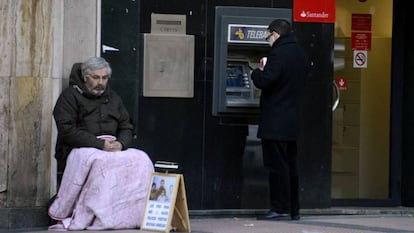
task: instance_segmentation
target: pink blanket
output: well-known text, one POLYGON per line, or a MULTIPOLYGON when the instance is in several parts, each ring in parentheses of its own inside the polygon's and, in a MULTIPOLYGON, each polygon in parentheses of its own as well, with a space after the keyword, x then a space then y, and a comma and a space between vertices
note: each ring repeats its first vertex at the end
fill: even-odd
POLYGON ((152 173, 155 171, 152 162, 146 153, 140 150, 131 148, 125 151, 117 152, 107 152, 93 148, 80 148, 72 150, 68 158, 67 163, 57 197, 49 209, 49 216, 54 219, 59 220, 66 220, 65 230, 93 230, 138 228, 141 223, 144 211, 146 201, 146 197, 152 173))

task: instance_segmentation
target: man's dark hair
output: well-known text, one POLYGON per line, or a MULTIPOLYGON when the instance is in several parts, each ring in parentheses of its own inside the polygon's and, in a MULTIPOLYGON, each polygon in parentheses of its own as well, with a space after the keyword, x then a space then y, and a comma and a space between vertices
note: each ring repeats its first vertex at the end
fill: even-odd
POLYGON ((291 25, 288 20, 282 19, 277 19, 273 21, 272 21, 268 27, 268 31, 271 32, 276 32, 281 36, 287 35, 292 33, 292 30, 291 25))

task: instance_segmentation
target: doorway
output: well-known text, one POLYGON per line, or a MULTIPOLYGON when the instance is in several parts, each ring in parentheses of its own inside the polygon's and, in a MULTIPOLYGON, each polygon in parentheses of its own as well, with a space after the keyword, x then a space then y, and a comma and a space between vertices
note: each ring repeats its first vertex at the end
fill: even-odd
POLYGON ((389 199, 390 167, 390 125, 391 73, 392 15, 393 0, 363 1, 336 0, 335 42, 334 51, 334 81, 339 91, 339 103, 333 111, 332 126, 332 172, 331 195, 332 199, 389 199), (358 52, 363 56, 363 63, 359 63, 358 52))

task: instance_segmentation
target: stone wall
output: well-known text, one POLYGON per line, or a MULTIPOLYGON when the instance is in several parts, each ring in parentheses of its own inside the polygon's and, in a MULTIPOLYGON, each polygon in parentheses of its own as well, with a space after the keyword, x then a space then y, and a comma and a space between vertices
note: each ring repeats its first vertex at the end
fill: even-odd
POLYGON ((91 1, 75 0, 67 1, 45 0, 0 0, 0 179, 0 228, 17 228, 39 226, 44 226, 48 224, 48 218, 46 210, 47 201, 56 192, 55 171, 56 167, 53 155, 56 131, 52 115, 52 109, 57 98, 68 79, 69 72, 73 63, 83 60, 98 53, 98 32, 97 25, 99 13, 99 0, 91 1))

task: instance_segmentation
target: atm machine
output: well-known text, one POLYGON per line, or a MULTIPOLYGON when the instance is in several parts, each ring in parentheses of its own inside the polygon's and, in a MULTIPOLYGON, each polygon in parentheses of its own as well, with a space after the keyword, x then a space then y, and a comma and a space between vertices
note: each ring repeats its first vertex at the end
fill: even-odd
POLYGON ((291 22, 292 10, 281 8, 262 8, 240 7, 217 6, 215 18, 214 59, 213 99, 212 114, 220 119, 220 124, 241 127, 245 126, 248 132, 245 138, 245 143, 234 143, 234 148, 243 144, 242 168, 238 172, 242 172, 243 180, 241 186, 241 202, 240 207, 244 209, 255 208, 268 208, 267 199, 259 198, 268 195, 268 185, 262 181, 267 179, 267 175, 264 171, 262 161, 260 141, 256 136, 258 120, 260 111, 259 106, 260 90, 255 87, 250 77, 252 70, 258 67, 261 58, 267 56, 270 50, 269 43, 265 40, 268 34, 267 27, 275 18, 283 18, 291 22))
POLYGON ((237 7, 217 6, 215 18, 215 36, 213 97, 213 115, 224 118, 244 118, 248 124, 256 123, 257 117, 259 113, 259 104, 260 90, 256 89, 250 77, 251 71, 259 66, 259 62, 261 58, 266 56, 270 49, 266 40, 267 34, 267 28, 271 21, 277 18, 283 18, 291 22, 292 10, 283 8, 263 8, 237 7))

